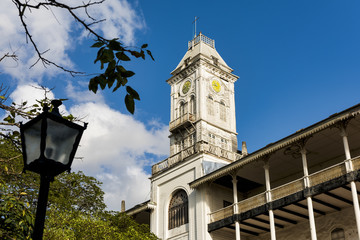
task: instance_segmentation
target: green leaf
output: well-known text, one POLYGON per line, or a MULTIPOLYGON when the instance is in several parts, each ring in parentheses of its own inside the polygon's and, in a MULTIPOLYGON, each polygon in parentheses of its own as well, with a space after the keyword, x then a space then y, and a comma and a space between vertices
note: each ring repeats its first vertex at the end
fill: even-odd
POLYGON ((100 58, 100 61, 103 63, 108 63, 112 61, 113 59, 114 61, 114 54, 112 50, 108 49, 104 49, 104 50, 100 58))
POLYGON ((93 48, 97 48, 102 47, 105 43, 101 41, 98 41, 94 43, 91 47, 93 48))
POLYGON ((117 74, 115 73, 110 76, 112 77, 109 77, 107 82, 108 88, 111 88, 113 84, 115 81, 116 78, 117 80, 117 74))
POLYGON ((148 44, 144 44, 140 47, 143 48, 147 48, 148 46, 148 44))
POLYGON ((146 50, 148 55, 150 56, 153 61, 155 61, 155 59, 154 59, 150 50, 146 50))
POLYGON ((16 137, 16 136, 20 136, 20 135, 19 131, 13 131, 13 134, 12 135, 16 137))
POLYGON ((98 77, 99 83, 99 84, 102 90, 104 90, 107 84, 107 81, 104 75, 102 74, 98 77))
POLYGON ((95 77, 90 79, 88 87, 90 91, 94 92, 95 93, 97 92, 98 88, 98 84, 97 80, 98 76, 95 77))
POLYGON ((3 99, 4 101, 5 97, 6 96, 0 96, 0 99, 3 99))
POLYGON ((129 86, 127 86, 126 89, 129 95, 130 94, 134 99, 139 100, 140 100, 139 94, 131 87, 129 86))
POLYGON ((13 119, 10 115, 8 116, 5 118, 4 117, 4 121, 8 122, 9 123, 14 123, 15 121, 14 117, 13 119))
POLYGON ((116 67, 116 69, 119 73, 123 73, 127 71, 123 66, 120 65, 116 67))
POLYGON ((140 55, 145 61, 145 55, 143 50, 141 50, 140 55))
POLYGON ((124 61, 130 61, 131 60, 125 53, 121 51, 122 52, 118 52, 115 54, 118 59, 124 61))
POLYGON ((108 68, 112 70, 112 71, 115 70, 116 65, 116 61, 114 59, 109 63, 108 68))
POLYGON ((119 88, 122 86, 122 82, 119 80, 117 80, 117 83, 114 89, 113 88, 113 92, 114 92, 119 88))
POLYGON ((123 46, 122 48, 120 42, 117 41, 113 39, 113 40, 110 41, 108 45, 109 49, 116 51, 120 51, 123 50, 123 46))
POLYGON ((122 86, 125 86, 128 82, 127 78, 122 78, 122 86))
POLYGON ((97 58, 94 60, 94 64, 95 63, 100 60, 102 55, 105 48, 106 47, 103 47, 99 49, 97 54, 97 58))
POLYGON ((135 75, 135 73, 131 71, 125 71, 127 72, 123 72, 122 75, 124 77, 128 78, 129 77, 133 77, 131 76, 135 75))
POLYGON ((135 103, 133 97, 129 94, 128 93, 125 97, 125 104, 128 111, 132 114, 134 114, 135 107, 135 103))
POLYGON ((131 54, 132 55, 137 58, 141 57, 141 56, 140 52, 134 51, 129 51, 131 54))

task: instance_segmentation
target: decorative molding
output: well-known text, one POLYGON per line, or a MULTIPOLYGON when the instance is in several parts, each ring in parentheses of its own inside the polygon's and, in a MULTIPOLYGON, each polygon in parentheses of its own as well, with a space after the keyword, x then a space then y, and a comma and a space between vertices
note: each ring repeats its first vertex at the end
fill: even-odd
POLYGON ((205 60, 201 59, 200 66, 202 67, 209 73, 215 76, 227 81, 231 83, 234 83, 238 78, 239 77, 231 73, 225 71, 217 66, 214 65, 205 60))

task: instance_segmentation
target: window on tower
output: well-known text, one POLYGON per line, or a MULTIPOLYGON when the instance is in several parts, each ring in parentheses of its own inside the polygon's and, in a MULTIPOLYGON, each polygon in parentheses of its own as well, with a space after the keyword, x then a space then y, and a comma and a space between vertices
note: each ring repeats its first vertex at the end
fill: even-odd
POLYGON ((215 135, 211 133, 208 133, 209 139, 209 143, 216 145, 215 144, 216 139, 215 141, 216 138, 215 135))
POLYGON ((217 58, 213 56, 212 57, 212 58, 214 65, 218 66, 218 58, 217 58))
POLYGON ((193 146, 191 145, 195 144, 195 133, 194 133, 190 135, 189 138, 189 146, 193 146))
POLYGON ((181 117, 185 115, 188 111, 187 106, 188 108, 187 103, 188 102, 181 102, 179 108, 179 117, 181 117))
POLYGON ((192 95, 190 99, 190 113, 194 115, 195 115, 196 111, 196 105, 195 96, 192 95))
POLYGON ((222 148, 226 150, 228 150, 228 141, 226 139, 222 138, 221 139, 221 148, 222 148))
POLYGON ((174 193, 169 205, 169 210, 168 214, 169 222, 168 228, 169 230, 180 226, 188 223, 188 197, 185 191, 183 190, 179 190, 174 193))
POLYGON ((207 99, 207 109, 208 115, 213 116, 214 116, 213 101, 213 100, 212 96, 209 95, 207 99))
POLYGON ((219 105, 220 109, 220 119, 224 121, 226 121, 226 107, 224 101, 220 101, 219 105))
POLYGON ((188 59, 185 59, 184 64, 185 62, 185 66, 188 66, 190 62, 190 57, 186 58, 188 59))

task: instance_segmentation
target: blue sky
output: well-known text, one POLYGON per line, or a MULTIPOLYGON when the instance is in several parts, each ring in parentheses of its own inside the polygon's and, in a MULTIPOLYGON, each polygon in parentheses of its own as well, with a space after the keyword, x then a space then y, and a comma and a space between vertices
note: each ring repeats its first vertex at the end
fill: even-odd
MULTIPOLYGON (((168 98, 169 88, 162 81, 169 77, 169 73, 177 64, 185 52, 187 41, 192 38, 194 16, 200 17, 196 28, 207 36, 215 40, 216 49, 239 78, 236 84, 237 129, 239 142, 247 141, 249 150, 253 151, 343 109, 359 103, 360 69, 360 34, 359 1, 256 1, 226 1, 221 4, 217 1, 183 1, 177 5, 170 1, 156 3, 147 1, 140 2, 147 23, 148 31, 145 38, 150 44, 157 59, 151 75, 156 77, 149 83, 157 86, 161 92, 154 103, 154 112, 159 112, 163 121, 168 122, 169 102, 161 102, 168 98), (160 113, 158 109, 166 112, 166 114, 160 113)), ((153 95, 150 90, 144 97, 153 95)))
MULTIPOLYGON (((25 52, 28 47, 18 25, 10 26, 18 21, 13 12, 8 10, 12 3, 8 0, 0 2, 0 31, 4 36, 0 43, 0 48, 7 52, 10 46, 28 61, 18 63, 0 62, 0 81, 15 91, 12 99, 20 101, 35 96, 26 84, 41 84, 54 89, 53 94, 59 98, 70 98, 66 103, 66 111, 86 117, 89 125, 80 154, 85 158, 73 168, 95 176, 104 182, 105 199, 110 209, 120 209, 120 199, 126 199, 128 208, 137 202, 145 201, 149 194, 148 178, 151 164, 166 158, 168 150, 167 128, 170 114, 170 88, 166 81, 187 50, 187 43, 194 36, 194 17, 198 16, 197 31, 215 40, 216 49, 229 66, 234 69, 234 74, 240 77, 235 86, 235 90, 238 142, 246 141, 250 152, 254 151, 342 110, 359 103, 360 75, 360 3, 356 1, 300 1, 284 0, 262 1, 258 0, 226 1, 140 1, 110 0, 107 10, 95 11, 100 17, 105 16, 117 32, 105 25, 99 26, 99 30, 112 37, 120 36, 129 46, 148 44, 156 60, 134 60, 127 67, 137 73, 128 84, 140 93, 141 101, 137 102, 135 116, 129 116, 124 107, 122 90, 117 92, 105 91, 95 96, 87 91, 88 76, 73 78, 52 68, 44 69, 40 64, 34 69, 27 69, 32 56, 25 52), (140 184, 145 186, 134 194, 134 187, 138 189, 140 184)), ((96 51, 88 47, 93 43, 90 39, 76 33, 76 26, 61 13, 54 12, 58 19, 66 19, 60 25, 64 32, 46 32, 47 36, 56 36, 49 47, 59 61, 78 70, 96 74, 99 66, 93 64, 96 51)), ((50 17, 45 15, 35 26, 41 29, 48 29, 43 22, 50 17)))

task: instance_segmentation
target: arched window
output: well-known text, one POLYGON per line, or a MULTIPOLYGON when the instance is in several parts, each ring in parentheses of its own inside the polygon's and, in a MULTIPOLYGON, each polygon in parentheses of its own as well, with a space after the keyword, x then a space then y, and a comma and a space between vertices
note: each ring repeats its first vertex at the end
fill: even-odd
POLYGON ((212 116, 214 115, 213 100, 212 96, 209 95, 207 99, 207 109, 208 115, 212 116))
POLYGON ((180 226, 185 224, 188 223, 188 197, 185 191, 183 190, 178 190, 173 196, 170 202, 169 207, 169 214, 168 212, 169 223, 168 228, 169 230, 180 226))
POLYGON ((345 240, 345 234, 343 229, 341 228, 338 228, 334 229, 331 233, 331 240, 345 240))
POLYGON ((220 101, 219 108, 220 106, 220 119, 224 121, 226 121, 226 107, 224 101, 220 101))

